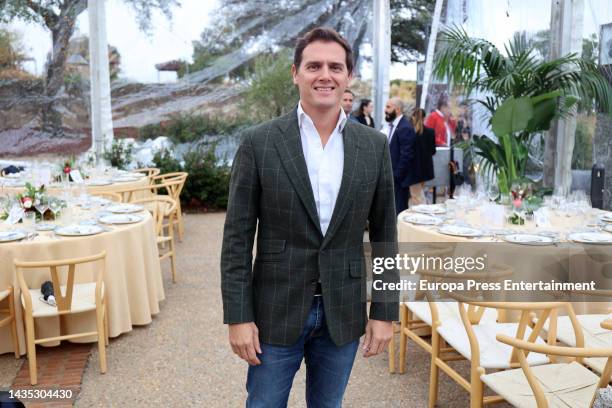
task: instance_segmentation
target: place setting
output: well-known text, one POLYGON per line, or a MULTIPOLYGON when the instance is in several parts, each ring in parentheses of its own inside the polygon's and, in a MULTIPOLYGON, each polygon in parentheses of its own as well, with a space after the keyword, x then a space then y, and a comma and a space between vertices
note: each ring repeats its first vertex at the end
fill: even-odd
POLYGON ((126 203, 119 204, 114 204, 107 207, 105 211, 116 214, 128 214, 140 212, 144 210, 144 208, 142 205, 126 203))
POLYGON ((431 215, 445 214, 447 211, 444 205, 432 204, 420 204, 412 207, 409 209, 413 212, 424 214, 431 215))
POLYGON ((426 225, 430 226, 442 224, 445 221, 441 218, 436 216, 419 213, 410 213, 402 217, 403 221, 413 224, 418 225, 426 225))
POLYGON ((437 229, 439 233, 452 236, 468 238, 477 238, 486 235, 484 231, 480 229, 469 226, 451 224, 447 224, 442 226, 437 229))

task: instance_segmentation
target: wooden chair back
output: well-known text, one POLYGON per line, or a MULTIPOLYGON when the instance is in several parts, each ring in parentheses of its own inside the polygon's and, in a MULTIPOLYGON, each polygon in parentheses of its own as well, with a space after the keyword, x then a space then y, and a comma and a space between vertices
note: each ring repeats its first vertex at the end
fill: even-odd
MULTIPOLYGON (((527 361, 527 353, 532 352, 563 357, 569 357, 574 359, 579 362, 585 358, 603 357, 607 357, 607 362, 597 387, 598 389, 607 387, 612 378, 612 347, 604 348, 595 348, 573 347, 559 346, 547 344, 538 344, 504 335, 498 333, 497 340, 513 347, 516 354, 522 370, 534 394, 538 408, 548 408, 548 403, 543 390, 534 375, 527 361)), ((601 325, 606 329, 612 329, 612 322, 601 325)), ((597 391, 592 397, 589 407, 592 407, 597 395, 597 391)))
POLYGON ((66 259, 51 261, 23 261, 15 260, 14 263, 18 280, 25 305, 25 310, 31 313, 32 309, 32 301, 28 285, 24 277, 24 270, 33 269, 44 269, 48 268, 50 271, 57 307, 59 314, 67 314, 71 313, 72 298, 75 276, 77 270, 76 266, 85 264, 98 263, 95 292, 96 305, 102 304, 102 284, 105 270, 106 250, 99 253, 85 257, 66 259), (66 292, 62 295, 59 268, 67 266, 66 292))
MULTIPOLYGON (((163 222, 165 218, 168 218, 171 223, 175 211, 177 207, 177 204, 175 200, 169 196, 165 195, 156 195, 148 198, 137 199, 132 201, 133 204, 141 204, 152 214, 155 224, 155 228, 157 236, 161 236, 163 232, 163 222)), ((173 233, 171 229, 169 233, 173 233)))

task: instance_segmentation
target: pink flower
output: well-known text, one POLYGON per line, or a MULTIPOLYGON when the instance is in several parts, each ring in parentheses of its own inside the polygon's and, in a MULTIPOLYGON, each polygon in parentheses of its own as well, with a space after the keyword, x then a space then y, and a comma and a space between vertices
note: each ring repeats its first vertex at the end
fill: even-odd
POLYGON ((521 207, 522 203, 522 201, 520 197, 513 200, 513 204, 515 208, 517 208, 521 207))
POLYGON ((28 209, 29 209, 32 207, 33 203, 32 198, 28 197, 23 197, 22 200, 22 204, 23 208, 28 209))

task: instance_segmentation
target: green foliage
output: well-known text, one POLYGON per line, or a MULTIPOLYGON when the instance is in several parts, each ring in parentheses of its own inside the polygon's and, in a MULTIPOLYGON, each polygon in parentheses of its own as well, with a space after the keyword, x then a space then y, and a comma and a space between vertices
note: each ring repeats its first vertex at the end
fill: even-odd
POLYGON ((0 70, 9 69, 18 69, 21 67, 21 63, 26 59, 26 55, 23 50, 23 46, 17 34, 6 29, 0 28, 0 70))
POLYGON ((214 145, 206 149, 200 148, 189 151, 184 158, 184 171, 189 173, 182 195, 182 199, 188 203, 195 203, 212 208, 226 208, 228 199, 229 191, 230 168, 224 164, 219 165, 216 158, 214 145))
POLYGON ((555 117, 575 115, 575 105, 579 100, 594 101, 604 110, 612 112, 612 91, 607 81, 600 73, 594 63, 571 54, 546 62, 522 36, 517 35, 506 45, 504 55, 491 43, 483 39, 471 38, 460 27, 441 31, 442 46, 434 64, 434 74, 440 78, 447 77, 451 83, 461 86, 468 96, 472 91, 479 91, 493 95, 476 102, 485 106, 490 115, 492 129, 497 137, 497 141, 484 137, 475 137, 473 143, 476 148, 476 154, 481 157, 483 171, 490 176, 496 175, 501 193, 506 193, 515 180, 524 178, 529 156, 529 147, 535 134, 549 129, 555 117))
POLYGON ((157 151, 154 155, 153 159, 154 167, 160 169, 161 174, 163 174, 182 171, 182 167, 180 161, 175 158, 170 150, 165 148, 157 151))
POLYGON ((239 118, 226 119, 194 114, 184 113, 173 115, 169 121, 163 124, 155 124, 147 125, 139 129, 139 138, 143 140, 155 138, 159 136, 167 136, 172 142, 176 144, 192 142, 199 140, 205 135, 225 135, 230 134, 243 127, 250 125, 250 123, 247 119, 239 118))
POLYGON ((297 103, 299 99, 298 91, 292 80, 291 70, 292 58, 289 50, 286 49, 275 55, 263 55, 256 58, 254 69, 249 78, 249 86, 245 93, 242 105, 242 110, 255 121, 260 122, 277 117, 291 110, 297 103))
POLYGON ((427 39, 435 5, 435 0, 391 0, 390 5, 392 19, 391 24, 391 43, 392 61, 405 63, 412 62, 421 58, 425 54, 427 46, 427 39))
POLYGON ((118 140, 114 139, 112 143, 110 149, 104 152, 104 159, 108 161, 114 167, 121 169, 126 169, 132 160, 133 145, 124 140, 118 140))
POLYGON ((220 164, 215 155, 215 145, 205 148, 201 147, 190 150, 184 157, 184 166, 175 158, 169 150, 163 149, 155 153, 153 160, 154 165, 161 170, 162 174, 171 172, 182 171, 189 173, 188 177, 181 195, 181 201, 187 205, 217 209, 226 207, 229 193, 229 186, 230 168, 224 164, 220 164))

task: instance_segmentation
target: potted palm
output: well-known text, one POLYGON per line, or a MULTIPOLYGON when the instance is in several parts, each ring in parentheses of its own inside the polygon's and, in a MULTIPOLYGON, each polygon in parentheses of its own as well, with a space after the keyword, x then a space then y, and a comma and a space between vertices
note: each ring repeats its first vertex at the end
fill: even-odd
POLYGON ((441 31, 441 46, 434 64, 434 74, 439 78, 447 78, 450 83, 459 87, 467 97, 476 91, 487 96, 472 101, 483 106, 496 139, 483 136, 473 138, 474 154, 480 157, 480 167, 485 176, 496 177, 501 195, 507 195, 515 180, 525 180, 527 165, 530 158, 530 147, 534 136, 548 130, 556 117, 574 115, 578 100, 593 101, 603 110, 610 112, 612 105, 612 92, 607 81, 592 61, 571 54, 549 61, 544 60, 534 49, 518 38, 510 40, 503 53, 487 40, 469 37, 463 29, 456 27, 441 31))

